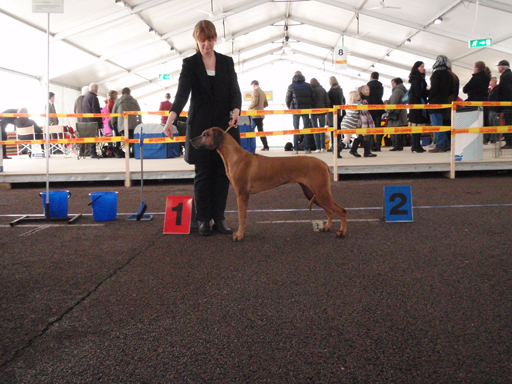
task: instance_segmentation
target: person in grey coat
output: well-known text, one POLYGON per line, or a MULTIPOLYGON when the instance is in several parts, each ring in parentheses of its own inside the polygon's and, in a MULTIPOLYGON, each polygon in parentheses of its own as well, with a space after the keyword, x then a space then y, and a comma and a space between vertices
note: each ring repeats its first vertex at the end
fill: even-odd
MULTIPOLYGON (((396 127, 407 126, 407 109, 385 109, 388 114, 388 127, 396 127)), ((403 83, 403 80, 400 78, 396 78, 391 81, 392 89, 392 93, 389 100, 389 104, 401 104, 402 97, 406 94, 407 90, 403 83)), ((404 134, 392 134, 393 148, 389 151, 403 151, 403 144, 404 134)))
MULTIPOLYGON (((116 100, 111 113, 123 113, 127 111, 141 111, 140 107, 136 99, 131 96, 131 91, 128 87, 124 87, 122 91, 122 96, 116 100)), ((141 123, 141 115, 128 115, 128 135, 129 139, 133 139, 134 135, 134 131, 136 126, 141 123)), ((117 131, 120 135, 124 135, 124 116, 118 116, 116 125, 117 131)), ((130 145, 130 157, 134 157, 133 150, 133 145, 130 145)))

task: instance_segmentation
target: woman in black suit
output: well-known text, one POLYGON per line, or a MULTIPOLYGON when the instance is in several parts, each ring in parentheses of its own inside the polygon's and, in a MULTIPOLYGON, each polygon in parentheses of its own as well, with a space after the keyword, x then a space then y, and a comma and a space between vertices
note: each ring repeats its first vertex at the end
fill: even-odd
MULTIPOLYGON (((172 125, 183 109, 191 94, 191 99, 188 114, 185 148, 185 161, 195 165, 194 192, 199 226, 199 234, 203 236, 210 236, 213 230, 223 234, 233 233, 224 223, 224 213, 228 196, 229 184, 222 159, 216 151, 193 148, 190 143, 190 139, 199 136, 204 130, 216 126, 226 130, 229 125, 238 124, 242 101, 241 94, 232 58, 213 51, 217 36, 214 24, 207 20, 202 20, 195 26, 193 34, 196 44, 196 54, 183 60, 182 69, 179 80, 178 89, 164 131, 168 137, 172 137, 172 125), (213 228, 210 228, 210 220, 214 221, 213 228)), ((240 137, 238 129, 231 129, 227 132, 240 143, 240 137)))

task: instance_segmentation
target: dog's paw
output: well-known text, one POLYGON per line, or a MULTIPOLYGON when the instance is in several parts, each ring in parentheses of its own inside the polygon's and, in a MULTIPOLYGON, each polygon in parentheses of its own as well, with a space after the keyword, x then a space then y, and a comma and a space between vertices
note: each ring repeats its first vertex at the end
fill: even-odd
POLYGON ((339 231, 336 233, 336 237, 340 238, 345 237, 346 231, 339 231))
POLYGON ((330 230, 330 225, 329 227, 325 226, 319 229, 320 232, 329 232, 330 230))
POLYGON ((232 239, 234 242, 238 241, 242 241, 243 239, 243 235, 241 234, 238 233, 240 232, 235 232, 233 235, 232 239))

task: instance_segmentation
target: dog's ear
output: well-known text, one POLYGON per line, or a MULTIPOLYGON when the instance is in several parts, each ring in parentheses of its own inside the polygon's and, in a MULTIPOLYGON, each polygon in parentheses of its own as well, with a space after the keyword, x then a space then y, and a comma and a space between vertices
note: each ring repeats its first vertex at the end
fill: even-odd
POLYGON ((214 128, 212 129, 213 133, 213 142, 215 147, 217 147, 222 144, 222 143, 224 140, 225 133, 222 129, 218 128, 214 128))

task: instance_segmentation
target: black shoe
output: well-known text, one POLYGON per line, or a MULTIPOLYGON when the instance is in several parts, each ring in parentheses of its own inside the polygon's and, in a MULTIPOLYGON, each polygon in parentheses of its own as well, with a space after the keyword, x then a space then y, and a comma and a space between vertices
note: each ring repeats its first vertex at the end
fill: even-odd
POLYGON ((377 155, 370 152, 371 153, 366 153, 365 152, 364 157, 377 157, 377 155))
POLYGON ((219 222, 215 222, 212 229, 217 232, 221 234, 233 234, 233 231, 225 225, 224 221, 217 221, 219 222))
POLYGON ((358 154, 357 151, 352 151, 352 149, 349 153, 355 157, 360 157, 362 156, 358 154))
POLYGON ((371 151, 375 152, 381 152, 381 149, 380 148, 376 148, 371 151))
POLYGON ((199 226, 199 235, 202 236, 209 236, 212 234, 209 223, 209 222, 204 221, 206 222, 202 222, 199 226))
POLYGON ((422 153, 426 151, 422 148, 411 148, 411 150, 414 154, 414 152, 421 153, 422 153))
POLYGON ((341 159, 342 157, 340 151, 337 156, 337 158, 341 159))

